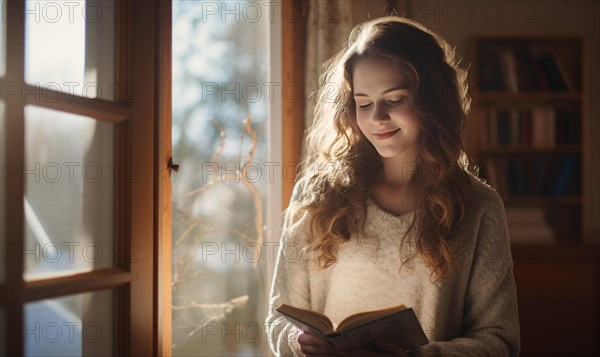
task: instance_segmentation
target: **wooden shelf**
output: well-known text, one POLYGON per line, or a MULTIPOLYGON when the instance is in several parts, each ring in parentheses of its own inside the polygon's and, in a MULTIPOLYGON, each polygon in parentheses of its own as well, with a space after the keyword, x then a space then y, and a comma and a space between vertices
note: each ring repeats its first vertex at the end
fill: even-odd
POLYGON ((586 207, 586 189, 583 185, 587 142, 583 141, 586 120, 584 104, 587 97, 584 91, 586 76, 583 68, 584 52, 582 38, 572 36, 509 36, 480 36, 472 40, 472 69, 470 80, 474 89, 472 93, 473 105, 472 117, 469 125, 468 152, 480 168, 481 175, 502 196, 505 206, 537 207, 543 210, 546 222, 556 235, 558 242, 571 242, 580 239, 586 207))
POLYGON ((508 146, 482 147, 480 151, 482 155, 518 155, 531 154, 574 153, 581 153, 582 149, 581 145, 559 145, 552 147, 539 147, 541 148, 522 146, 510 146, 506 145, 508 146))
POLYGON ((520 223, 551 232, 555 243, 535 244, 515 243, 532 239, 514 228, 509 220, 509 230, 514 238, 511 248, 514 264, 514 275, 517 288, 521 338, 521 356, 597 356, 600 348, 597 338, 600 334, 600 244, 588 244, 584 240, 588 204, 587 169, 588 143, 585 134, 590 120, 587 113, 589 74, 584 66, 586 50, 582 36, 483 36, 472 39, 472 82, 477 87, 473 92, 472 117, 468 128, 467 151, 480 167, 482 175, 502 197, 509 217, 516 220, 529 212, 529 219, 520 223))
POLYGON ((559 101, 577 101, 582 99, 582 93, 578 91, 574 92, 557 92, 547 91, 543 92, 529 91, 520 91, 516 92, 512 91, 484 90, 478 90, 474 92, 473 99, 478 102, 482 102, 485 104, 503 103, 512 102, 522 104, 538 104, 542 102, 559 101))
POLYGON ((531 196, 527 197, 507 197, 503 198, 505 206, 531 206, 564 205, 580 205, 582 202, 582 197, 580 196, 547 197, 541 196, 531 196))

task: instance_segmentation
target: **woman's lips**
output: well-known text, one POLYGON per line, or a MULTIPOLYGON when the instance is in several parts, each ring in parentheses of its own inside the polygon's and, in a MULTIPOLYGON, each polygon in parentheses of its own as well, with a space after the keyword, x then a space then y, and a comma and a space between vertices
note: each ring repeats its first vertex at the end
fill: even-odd
POLYGON ((371 134, 377 139, 381 139, 380 140, 389 138, 396 134, 401 129, 398 129, 394 130, 380 134, 374 134, 376 133, 371 134))

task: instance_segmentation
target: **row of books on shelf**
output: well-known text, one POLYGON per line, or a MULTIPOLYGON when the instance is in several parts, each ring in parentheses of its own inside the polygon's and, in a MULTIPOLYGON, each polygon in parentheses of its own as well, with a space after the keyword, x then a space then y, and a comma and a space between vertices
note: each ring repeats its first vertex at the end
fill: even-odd
POLYGON ((533 244, 552 244, 556 242, 556 237, 554 232, 547 222, 544 207, 538 206, 519 207, 517 206, 508 206, 506 210, 509 234, 510 239, 512 243, 533 244))
POLYGON ((547 197, 560 198, 560 197, 581 195, 582 178, 581 173, 581 159, 579 155, 567 154, 556 157, 522 158, 496 157, 485 158, 483 162, 483 178, 503 197, 547 197))
POLYGON ((550 148, 560 145, 577 145, 581 143, 581 122, 580 115, 572 110, 558 109, 548 106, 540 106, 526 109, 501 109, 491 108, 487 113, 487 120, 484 120, 484 135, 487 134, 487 142, 489 146, 507 145, 540 148, 550 148))
POLYGON ((532 91, 546 91, 575 92, 577 89, 561 58, 555 52, 546 52, 535 56, 526 49, 488 48, 483 48, 480 53, 479 60, 479 89, 484 90, 504 90, 517 92, 521 90, 532 91))

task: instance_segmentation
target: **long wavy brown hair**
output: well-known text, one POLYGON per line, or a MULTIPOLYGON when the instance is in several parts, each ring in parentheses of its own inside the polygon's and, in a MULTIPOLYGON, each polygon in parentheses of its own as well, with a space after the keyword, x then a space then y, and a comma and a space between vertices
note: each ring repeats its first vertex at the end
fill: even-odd
POLYGON ((383 59, 396 65, 405 79, 411 84, 421 132, 417 141, 417 166, 410 182, 416 197, 415 217, 409 231, 415 231, 414 246, 430 269, 431 275, 439 278, 450 275, 454 255, 451 244, 463 219, 469 188, 476 173, 472 173, 461 136, 470 104, 466 80, 467 70, 459 67, 460 59, 443 38, 416 22, 402 17, 388 16, 357 25, 352 31, 343 49, 324 64, 325 71, 320 78, 313 123, 307 135, 307 154, 294 191, 294 199, 286 211, 286 228, 292 232, 300 227, 308 228, 308 250, 316 251, 320 267, 328 267, 336 262, 339 244, 348 241, 353 234, 362 233, 365 223, 367 199, 375 178, 383 166, 380 156, 358 127, 353 96, 353 69, 357 61, 365 59, 383 59))

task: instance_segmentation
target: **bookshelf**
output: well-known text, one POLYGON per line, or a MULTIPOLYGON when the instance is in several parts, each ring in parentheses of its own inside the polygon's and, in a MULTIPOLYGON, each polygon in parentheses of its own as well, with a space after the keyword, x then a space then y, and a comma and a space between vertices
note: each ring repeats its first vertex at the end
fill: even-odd
POLYGON ((588 147, 585 137, 589 121, 586 109, 588 102, 585 41, 581 37, 533 36, 480 36, 472 39, 470 76, 472 107, 467 129, 467 154, 480 167, 480 175, 501 195, 506 208, 517 289, 522 345, 520 356, 600 356, 600 281, 600 246, 586 241, 586 215, 588 203, 587 161, 588 147))
POLYGON ((535 244, 546 245, 583 243, 585 203, 585 158, 586 152, 583 133, 586 125, 583 39, 579 37, 524 37, 482 36, 472 39, 471 81, 473 102, 467 142, 468 154, 480 167, 480 176, 499 192, 505 204, 512 244, 535 244))

